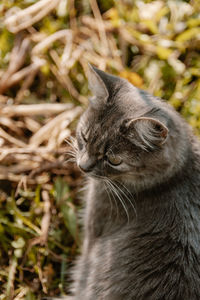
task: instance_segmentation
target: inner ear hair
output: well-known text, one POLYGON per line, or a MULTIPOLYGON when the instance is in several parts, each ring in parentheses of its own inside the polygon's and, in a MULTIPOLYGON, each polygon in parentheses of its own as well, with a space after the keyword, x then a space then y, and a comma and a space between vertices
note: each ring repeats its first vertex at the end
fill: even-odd
POLYGON ((167 127, 160 121, 156 119, 149 117, 137 117, 139 118, 132 119, 128 121, 127 125, 129 128, 133 126, 145 147, 148 146, 152 148, 155 146, 161 146, 166 142, 168 135, 169 131, 167 127))

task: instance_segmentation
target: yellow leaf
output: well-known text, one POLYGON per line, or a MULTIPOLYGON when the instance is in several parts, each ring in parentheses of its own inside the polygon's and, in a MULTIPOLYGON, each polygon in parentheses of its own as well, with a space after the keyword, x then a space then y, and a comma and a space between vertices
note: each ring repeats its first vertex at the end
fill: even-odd
POLYGON ((4 228, 0 223, 0 233, 4 233, 4 228))
POLYGON ((168 14, 169 10, 169 8, 165 6, 160 10, 158 11, 155 17, 156 22, 157 21, 160 21, 161 18, 167 14, 168 14))
POLYGON ((133 29, 130 27, 128 28, 127 28, 130 34, 137 39, 140 39, 142 34, 138 31, 133 29))
POLYGON ((142 20, 141 23, 145 25, 146 25, 146 26, 153 34, 157 34, 158 33, 158 29, 155 22, 152 20, 148 20, 150 19, 146 20, 142 20))
POLYGON ((118 12, 116 8, 112 7, 114 8, 109 9, 104 15, 105 18, 108 18, 114 20, 119 18, 118 12))
POLYGON ((170 49, 165 48, 160 46, 157 46, 156 49, 157 54, 160 59, 168 59, 168 58, 172 53, 173 51, 170 49))
POLYGON ((118 12, 116 8, 112 8, 108 10, 104 15, 104 17, 110 19, 113 26, 115 27, 119 27, 121 23, 121 22, 118 12))
POLYGON ((200 77, 200 69, 196 68, 190 68, 189 70, 192 75, 200 77))
POLYGON ((195 27, 200 25, 200 18, 192 18, 188 20, 187 23, 188 27, 195 27))
POLYGON ((41 69, 41 72, 45 75, 49 75, 50 71, 50 69, 48 65, 49 64, 44 64, 46 65, 41 66, 40 71, 41 69))
POLYGON ((200 34, 200 28, 192 28, 190 29, 189 29, 180 34, 176 39, 176 41, 180 42, 184 42, 193 39, 191 38, 195 38, 197 34, 200 34))
POLYGON ((129 82, 138 87, 141 87, 143 83, 143 80, 137 73, 126 70, 125 70, 121 72, 120 71, 119 76, 120 76, 128 80, 129 82))

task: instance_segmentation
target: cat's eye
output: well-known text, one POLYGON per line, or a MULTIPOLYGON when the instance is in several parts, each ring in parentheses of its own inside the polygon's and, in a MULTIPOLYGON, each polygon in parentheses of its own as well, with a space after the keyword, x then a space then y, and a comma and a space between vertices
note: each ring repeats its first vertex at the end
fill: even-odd
POLYGON ((122 162, 122 160, 120 156, 110 155, 112 154, 107 154, 107 159, 110 164, 114 166, 117 166, 121 164, 122 162))

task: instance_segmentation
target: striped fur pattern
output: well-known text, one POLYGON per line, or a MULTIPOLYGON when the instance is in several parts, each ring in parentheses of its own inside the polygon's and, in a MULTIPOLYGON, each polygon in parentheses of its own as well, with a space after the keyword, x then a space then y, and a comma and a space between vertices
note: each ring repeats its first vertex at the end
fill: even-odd
POLYGON ((143 91, 136 88, 123 79, 109 75, 91 66, 89 77, 91 89, 94 95, 88 108, 81 118, 77 128, 77 143, 74 147, 74 155, 79 166, 86 174, 87 182, 84 198, 85 207, 83 215, 84 230, 82 251, 73 271, 74 282, 72 292, 74 300, 200 300, 200 147, 198 139, 193 135, 191 129, 173 108, 163 101, 143 91))

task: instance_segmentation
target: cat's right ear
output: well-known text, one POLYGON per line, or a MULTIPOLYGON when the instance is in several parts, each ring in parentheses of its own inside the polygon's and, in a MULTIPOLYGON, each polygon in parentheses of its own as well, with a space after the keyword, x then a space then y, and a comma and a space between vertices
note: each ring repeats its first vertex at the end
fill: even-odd
POLYGON ((105 84, 101 78, 98 74, 95 67, 94 67, 90 64, 88 64, 89 68, 88 75, 89 88, 93 94, 94 96, 91 101, 91 104, 95 106, 98 106, 98 102, 102 102, 102 100, 105 104, 109 96, 109 93, 107 89, 105 84))

